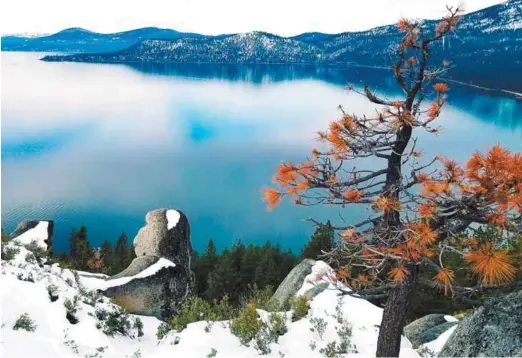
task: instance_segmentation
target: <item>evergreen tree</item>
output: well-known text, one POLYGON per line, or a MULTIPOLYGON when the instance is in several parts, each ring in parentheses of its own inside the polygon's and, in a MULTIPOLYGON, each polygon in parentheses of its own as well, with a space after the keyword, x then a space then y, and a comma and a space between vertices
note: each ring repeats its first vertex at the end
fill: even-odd
POLYGON ((197 292, 199 296, 203 296, 207 290, 208 286, 209 276, 214 269, 218 261, 218 256, 216 248, 214 243, 212 239, 210 239, 207 245, 205 253, 200 257, 195 257, 192 261, 192 269, 195 273, 197 286, 197 292))
POLYGON ((326 224, 319 224, 319 225, 308 243, 304 248, 301 255, 303 258, 314 259, 318 259, 322 252, 330 252, 334 245, 334 231, 329 220, 326 224))
POLYGON ((100 249, 100 252, 101 258, 105 267, 106 274, 113 274, 112 268, 113 262, 113 254, 114 256, 113 248, 111 244, 108 240, 105 240, 100 249))
POLYGON ((89 242, 87 238, 87 229, 85 226, 81 226, 79 232, 77 232, 76 239, 77 239, 76 248, 75 258, 76 266, 81 270, 85 270, 89 268, 87 264, 92 255, 92 251, 91 251, 89 242))
POLYGON ((220 300, 226 293, 232 302, 236 302, 239 298, 237 290, 235 289, 238 282, 238 274, 233 262, 230 250, 225 250, 221 256, 217 264, 214 269, 209 275, 205 297, 210 301, 215 300, 220 300))
POLYGON ((76 257, 77 250, 78 244, 78 233, 75 228, 73 228, 70 235, 69 242, 69 254, 70 258, 74 260, 76 257))
POLYGON ((114 274, 122 271, 127 267, 130 262, 129 247, 128 238, 125 232, 122 231, 115 246, 114 251, 114 255, 113 264, 114 274))

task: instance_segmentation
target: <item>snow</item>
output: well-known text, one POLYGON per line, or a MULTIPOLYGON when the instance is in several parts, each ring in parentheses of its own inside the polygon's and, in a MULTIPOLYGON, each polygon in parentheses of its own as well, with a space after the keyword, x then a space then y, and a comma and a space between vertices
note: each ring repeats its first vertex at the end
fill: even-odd
POLYGON ((455 330, 457 328, 457 324, 443 333, 436 339, 421 346, 421 348, 424 347, 428 349, 432 352, 437 356, 442 349, 449 338, 455 330))
POLYGON ((40 247, 47 249, 47 244, 43 241, 48 239, 48 227, 49 223, 46 221, 40 221, 35 227, 27 231, 13 239, 16 242, 22 245, 26 245, 30 244, 33 240, 37 242, 40 247))
MULTIPOLYGON (((73 326, 65 318, 64 300, 85 291, 80 289, 72 271, 60 268, 57 264, 40 267, 16 258, 8 262, 2 261, 2 318, 2 342, 0 354, 2 358, 57 357, 75 357, 94 356, 98 347, 107 347, 104 353, 97 356, 106 358, 119 357, 132 357, 138 350, 143 357, 152 358, 175 357, 205 357, 214 349, 218 352, 216 357, 239 358, 260 357, 252 344, 248 347, 241 345, 238 338, 231 334, 227 321, 213 322, 209 333, 204 329, 210 324, 204 321, 192 323, 180 333, 170 332, 159 342, 156 337, 156 331, 161 322, 155 318, 140 316, 144 324, 144 336, 134 339, 122 336, 108 337, 96 327, 96 319, 93 314, 96 308, 110 308, 114 306, 106 296, 94 308, 80 301, 78 315, 79 323, 73 326), (13 331, 12 327, 17 318, 26 311, 38 326, 35 332, 13 331), (59 292, 59 300, 51 303, 46 287, 50 284, 57 285, 59 292), (79 353, 75 354, 65 342, 73 340, 78 347, 79 353), (20 274, 33 276, 35 283, 17 279, 20 274)), ((310 310, 307 316, 295 322, 291 322, 291 312, 281 312, 286 318, 288 332, 279 338, 278 343, 271 343, 271 353, 266 357, 323 357, 318 351, 332 341, 340 341, 336 328, 340 328, 339 317, 352 326, 351 342, 357 350, 343 357, 368 357, 375 356, 377 340, 383 310, 365 300, 347 295, 341 296, 332 279, 333 270, 323 262, 319 261, 312 267, 312 273, 303 283, 300 294, 305 292, 317 282, 328 282, 330 287, 310 301, 310 310), (322 338, 312 329, 311 317, 323 319, 328 325, 322 338), (310 345, 313 341, 317 347, 313 352, 310 345)), ((107 275, 78 272, 78 279, 81 285, 88 289, 104 288, 108 285, 123 284, 133 279, 147 277, 163 267, 174 266, 172 262, 161 259, 137 276, 107 281, 107 275)), ((401 357, 420 357, 404 336, 401 342, 401 357)), ((446 332, 438 339, 426 345, 432 350, 440 350, 451 333, 446 332)), ((261 319, 267 323, 270 313, 258 309, 261 319)), ((23 246, 18 257, 24 255, 23 246)))
POLYGON ((180 214, 179 212, 175 210, 170 209, 166 211, 167 225, 167 229, 169 230, 175 227, 178 223, 180 218, 180 214))
POLYGON ((454 317, 449 315, 445 315, 444 318, 447 322, 459 322, 459 320, 458 319, 454 317))
POLYGON ((163 268, 168 267, 173 267, 176 265, 168 260, 164 258, 160 258, 157 262, 150 266, 146 269, 142 271, 137 275, 110 280, 105 280, 106 275, 96 276, 89 273, 81 273, 80 275, 85 282, 85 286, 91 289, 106 289, 111 287, 120 286, 125 284, 135 279, 140 279, 148 277, 153 275, 163 268))

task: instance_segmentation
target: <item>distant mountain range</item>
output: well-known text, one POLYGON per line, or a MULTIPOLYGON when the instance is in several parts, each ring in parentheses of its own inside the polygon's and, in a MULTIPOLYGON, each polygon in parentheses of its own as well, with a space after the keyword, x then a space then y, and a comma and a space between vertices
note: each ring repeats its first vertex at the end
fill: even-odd
POLYGON ((171 29, 164 29, 153 27, 148 27, 128 31, 109 34, 96 33, 82 28, 70 28, 51 35, 41 36, 3 36, 1 39, 1 51, 8 51, 54 52, 75 53, 98 53, 118 51, 129 47, 144 40, 151 39, 157 39, 172 40, 182 38, 198 38, 203 37, 203 35, 179 32, 171 29))
MULTIPOLYGON (((393 48, 401 36, 395 25, 388 25, 361 32, 348 32, 339 34, 307 33, 287 38, 263 32, 213 36, 183 33, 172 30, 148 28, 113 34, 99 34, 80 29, 69 29, 50 36, 35 38, 2 38, 2 50, 65 52, 78 52, 72 55, 55 55, 43 57, 45 61, 91 62, 102 63, 218 63, 247 64, 271 63, 284 64, 390 66, 393 60, 393 48)), ((448 38, 433 50, 434 64, 448 58, 456 66, 452 72, 454 79, 489 86, 500 86, 514 90, 522 90, 522 0, 512 0, 465 15, 458 26, 457 34, 448 38)), ((432 29, 437 21, 427 19, 422 26, 432 29)))

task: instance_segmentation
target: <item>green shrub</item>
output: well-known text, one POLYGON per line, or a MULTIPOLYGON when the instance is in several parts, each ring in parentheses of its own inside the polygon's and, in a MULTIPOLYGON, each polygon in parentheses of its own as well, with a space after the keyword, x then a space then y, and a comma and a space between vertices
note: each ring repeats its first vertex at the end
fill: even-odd
POLYGON ((25 248, 33 254, 35 258, 38 263, 42 263, 43 261, 47 256, 47 250, 41 246, 39 245, 38 241, 34 240, 32 240, 29 244, 25 245, 24 244, 25 248))
POLYGON ((6 244, 11 240, 9 236, 6 232, 2 231, 1 232, 1 242, 2 246, 6 244))
POLYGON ((213 348, 211 348, 211 350, 209 354, 208 353, 206 357, 208 358, 211 358, 216 357, 217 353, 217 350, 213 348))
POLYGON ((34 321, 30 317, 28 313, 24 313, 17 319, 13 327, 13 330, 24 330, 29 332, 33 332, 36 330, 37 326, 34 321))
POLYGON ((279 336, 281 336, 285 334, 288 330, 286 325, 285 318, 283 315, 275 313, 271 313, 269 316, 269 329, 270 335, 273 341, 277 343, 278 341, 279 336))
POLYGON ((259 331, 254 338, 254 343, 253 345, 260 355, 266 355, 271 353, 271 351, 270 344, 274 341, 271 333, 269 329, 266 325, 263 324, 260 329, 259 331))
POLYGON ((308 314, 309 308, 309 299, 303 296, 299 296, 301 297, 297 297, 290 301, 292 308, 292 321, 296 321, 304 317, 308 314))
POLYGON ((312 324, 312 328, 309 330, 318 334, 320 340, 322 340, 327 327, 327 322, 322 318, 312 318, 311 317, 310 322, 312 324))
POLYGON ((34 254, 30 252, 28 252, 25 256, 25 261, 28 263, 33 264, 37 264, 38 262, 34 254))
POLYGON ((79 297, 78 295, 75 295, 72 300, 68 298, 64 301, 64 306, 66 309, 66 319, 72 324, 77 324, 79 321, 77 314, 78 309, 79 297))
POLYGON ((253 339, 254 339, 261 329, 263 324, 259 318, 256 309, 255 305, 248 303, 245 307, 239 314, 237 318, 233 319, 230 323, 230 329, 233 334, 239 338, 241 344, 246 345, 253 339))
POLYGON ((19 248, 11 246, 6 245, 2 245, 1 248, 1 259, 6 261, 10 261, 14 259, 16 255, 20 252, 19 248))
POLYGON ((156 338, 159 340, 163 339, 171 330, 169 327, 169 325, 167 323, 163 322, 158 327, 156 334, 156 338))
POLYGON ((108 336, 112 337, 118 334, 132 338, 135 338, 130 328, 136 328, 138 331, 138 336, 143 335, 142 328, 143 328, 143 324, 139 318, 135 319, 133 323, 129 314, 119 307, 114 309, 106 309, 100 308, 95 311, 95 315, 98 321, 96 327, 108 336))
POLYGON ((257 285, 251 285, 253 286, 248 285, 249 290, 247 295, 241 297, 240 302, 243 307, 250 303, 256 307, 268 311, 272 311, 274 307, 270 307, 269 302, 273 294, 273 290, 272 286, 268 285, 263 288, 264 289, 259 289, 257 285))
POLYGON ((51 301, 51 302, 55 302, 59 298, 58 291, 58 287, 55 285, 51 284, 47 286, 47 288, 48 294, 51 301))
POLYGON ((133 328, 135 328, 137 331, 137 335, 138 337, 142 337, 144 335, 143 328, 143 323, 141 319, 137 317, 135 320, 133 328))
POLYGON ((188 324, 204 320, 209 321, 227 320, 233 318, 236 314, 236 310, 229 304, 227 296, 224 296, 221 301, 217 302, 215 300, 213 306, 201 298, 195 296, 189 298, 184 301, 179 310, 168 322, 169 330, 173 330, 179 332, 186 328, 188 324))

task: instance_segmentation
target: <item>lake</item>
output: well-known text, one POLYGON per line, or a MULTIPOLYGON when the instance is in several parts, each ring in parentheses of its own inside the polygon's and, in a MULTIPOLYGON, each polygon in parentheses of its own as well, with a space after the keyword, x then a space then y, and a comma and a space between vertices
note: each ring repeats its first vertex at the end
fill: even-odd
MULTIPOLYGON (((10 232, 21 219, 55 219, 54 249, 65 250, 71 228, 86 224, 90 241, 97 246, 107 239, 115 241, 123 229, 131 239, 143 224, 145 214, 152 209, 164 207, 178 208, 186 213, 191 224, 193 247, 203 251, 209 238, 213 238, 220 249, 238 240, 248 243, 278 242, 284 248, 299 250, 313 232, 313 227, 305 219, 311 216, 320 220, 355 220, 366 214, 348 209, 315 207, 305 208, 286 203, 269 213, 261 199, 261 189, 269 184, 278 164, 284 160, 302 161, 315 145, 316 131, 325 129, 330 121, 337 118, 340 103, 350 113, 370 113, 374 107, 360 96, 344 89, 349 82, 358 85, 363 81, 392 97, 398 94, 389 72, 373 69, 346 69, 282 66, 155 65, 132 66, 41 62, 42 53, 2 53, 2 227, 10 232)), ((427 156, 442 154, 462 162, 476 149, 484 150, 497 143, 519 152, 522 148, 522 101, 468 88, 451 86, 449 101, 438 121, 445 130, 439 137, 420 133, 419 146, 427 156)))

